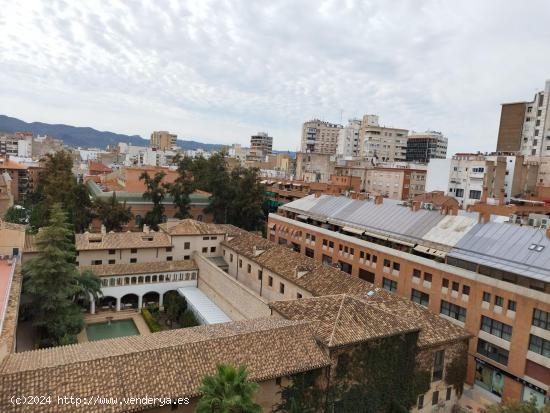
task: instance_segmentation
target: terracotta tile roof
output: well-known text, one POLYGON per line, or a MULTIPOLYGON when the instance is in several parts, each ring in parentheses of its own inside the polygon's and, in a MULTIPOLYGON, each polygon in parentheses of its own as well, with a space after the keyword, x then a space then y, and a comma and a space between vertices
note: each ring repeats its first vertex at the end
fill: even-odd
POLYGON ((21 267, 19 264, 16 268, 11 281, 11 287, 7 297, 8 301, 5 314, 1 315, 4 317, 2 328, 0 332, 0 349, 6 350, 10 353, 14 347, 14 341, 16 334, 16 330, 22 281, 21 267))
POLYGON ((400 297, 385 290, 377 288, 372 284, 328 265, 324 264, 253 234, 247 233, 228 241, 223 241, 222 244, 284 278, 317 297, 329 295, 346 294, 360 297, 363 301, 367 299, 384 311, 409 320, 416 320, 420 329, 419 346, 427 346, 465 338, 470 336, 464 329, 441 317, 432 313, 427 309, 405 298, 400 297))
POLYGON ((326 296, 295 300, 274 302, 270 303, 270 307, 288 319, 299 320, 318 321, 314 324, 316 335, 329 348, 341 346, 404 333, 420 331, 420 327, 415 321, 385 311, 377 306, 370 305, 368 301, 364 301, 352 296, 344 294, 326 296))
POLYGON ((184 260, 180 261, 169 261, 151 262, 137 263, 115 264, 110 264, 87 266, 79 266, 80 271, 90 270, 98 276, 124 275, 131 274, 140 274, 171 271, 182 271, 197 270, 198 268, 194 260, 184 260))
POLYGON ((88 168, 90 172, 96 172, 105 173, 112 172, 112 169, 100 162, 96 162, 90 161, 88 163, 88 168))
POLYGON ((157 232, 151 231, 147 233, 143 232, 122 232, 116 233, 112 232, 104 234, 100 233, 93 233, 75 234, 75 242, 77 250, 90 250, 113 249, 147 248, 166 247, 172 246, 169 236, 163 232, 157 232))
POLYGON ((224 234, 225 230, 223 227, 215 224, 211 224, 191 219, 182 219, 182 220, 163 223, 159 225, 160 230, 171 235, 192 235, 215 234, 224 234))
MULTIPOLYGON (((330 361, 318 345, 308 323, 266 318, 167 331, 141 336, 126 337, 14 354, 7 357, 0 366, 0 411, 12 411, 9 399, 13 394, 49 394, 55 400, 62 395, 116 397, 193 397, 198 395, 198 388, 204 376, 215 372, 215 365, 220 362, 247 366, 251 381, 261 381, 330 365, 330 361)), ((53 405, 22 406, 20 411, 45 412, 115 412, 145 410, 153 406, 104 405, 91 406, 53 405)))
POLYGON ((0 160, 0 170, 4 169, 9 170, 24 170, 28 168, 24 165, 19 163, 12 160, 1 157, 0 160))

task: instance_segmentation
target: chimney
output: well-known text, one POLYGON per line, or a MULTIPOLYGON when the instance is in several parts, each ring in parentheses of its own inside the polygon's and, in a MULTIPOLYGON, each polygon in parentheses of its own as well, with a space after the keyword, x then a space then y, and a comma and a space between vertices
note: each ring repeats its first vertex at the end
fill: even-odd
POLYGON ((381 195, 376 195, 374 201, 375 204, 378 205, 382 204, 383 202, 383 196, 381 195))
POLYGON ((489 222, 491 217, 491 214, 488 212, 481 212, 481 211, 479 212, 478 223, 483 224, 485 224, 489 222))
POLYGON ((106 234, 106 229, 105 225, 102 224, 101 227, 101 234, 106 234))
POLYGON ((505 192, 504 188, 501 188, 499 196, 499 205, 505 205, 505 192))
POLYGON ((321 192, 317 191, 319 192, 315 192, 315 198, 320 198, 321 194, 321 192))
POLYGON ((148 225, 146 224, 144 224, 143 227, 143 232, 145 233, 149 233, 150 231, 150 229, 148 225))
POLYGON ((420 205, 421 205, 420 201, 413 201, 411 207, 413 212, 414 211, 418 211, 420 209, 420 205))
POLYGON ((546 231, 546 236, 549 240, 550 238, 550 229, 549 227, 546 231))

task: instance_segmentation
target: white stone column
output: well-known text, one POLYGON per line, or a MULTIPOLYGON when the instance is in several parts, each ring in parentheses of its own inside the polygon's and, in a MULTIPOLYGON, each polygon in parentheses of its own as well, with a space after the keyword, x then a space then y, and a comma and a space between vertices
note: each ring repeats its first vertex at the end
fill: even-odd
POLYGON ((116 311, 120 311, 121 307, 121 298, 117 297, 116 300, 116 311))
POLYGON ((95 314, 95 301, 92 297, 90 300, 90 314, 95 314))
POLYGON ((159 293, 159 308, 162 308, 163 306, 163 294, 161 293, 159 293))
POLYGON ((142 307, 142 300, 143 296, 142 295, 138 295, 138 309, 139 311, 142 307))

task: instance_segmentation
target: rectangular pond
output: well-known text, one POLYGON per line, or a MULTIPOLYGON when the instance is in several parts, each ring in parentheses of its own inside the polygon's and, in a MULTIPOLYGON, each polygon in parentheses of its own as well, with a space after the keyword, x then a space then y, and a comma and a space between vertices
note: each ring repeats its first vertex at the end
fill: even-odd
POLYGON ((123 319, 121 320, 113 320, 105 322, 90 324, 86 326, 86 333, 89 341, 93 341, 128 336, 139 335, 139 332, 133 320, 131 319, 123 319))

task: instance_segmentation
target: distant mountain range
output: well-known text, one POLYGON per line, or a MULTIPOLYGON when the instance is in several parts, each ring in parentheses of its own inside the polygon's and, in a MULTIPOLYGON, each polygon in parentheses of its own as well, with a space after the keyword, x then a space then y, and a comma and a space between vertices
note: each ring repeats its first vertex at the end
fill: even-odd
MULTIPOLYGON (((119 134, 107 131, 99 131, 90 127, 77 127, 69 125, 59 124, 51 124, 39 122, 28 123, 16 118, 0 115, 0 132, 5 132, 9 133, 18 132, 31 132, 36 135, 46 135, 63 140, 66 145, 76 147, 95 147, 104 148, 108 145, 115 145, 120 142, 128 143, 138 146, 148 146, 149 140, 137 135, 131 135, 119 134)), ((220 144, 208 144, 199 142, 192 140, 182 140, 178 139, 177 144, 182 148, 188 150, 204 149, 205 151, 218 150, 224 146, 220 144)))

